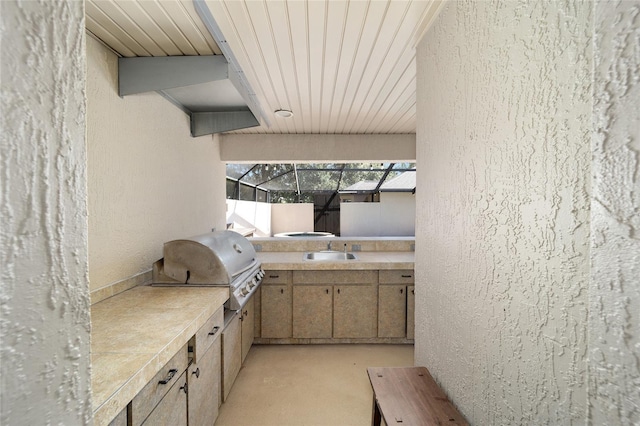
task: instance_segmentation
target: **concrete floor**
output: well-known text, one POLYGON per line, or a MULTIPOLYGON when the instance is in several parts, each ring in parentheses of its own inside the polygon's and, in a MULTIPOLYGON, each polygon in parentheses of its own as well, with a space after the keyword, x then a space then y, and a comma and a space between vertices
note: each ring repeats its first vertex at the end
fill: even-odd
POLYGON ((414 366, 413 345, 352 345, 254 345, 250 351, 226 402, 222 405, 216 426, 266 426, 270 425, 321 426, 338 425, 343 426, 370 425, 372 410, 372 393, 366 370, 369 366, 414 366))

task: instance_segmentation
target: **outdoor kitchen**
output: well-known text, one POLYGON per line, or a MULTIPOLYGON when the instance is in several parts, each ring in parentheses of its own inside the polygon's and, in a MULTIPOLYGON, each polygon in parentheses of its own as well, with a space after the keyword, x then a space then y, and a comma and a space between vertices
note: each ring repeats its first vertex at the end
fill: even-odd
POLYGON ((211 0, 82 0, 30 1, 0 0, 2 74, 2 240, 0 424, 190 425, 245 426, 263 425, 470 424, 640 424, 638 252, 639 101, 638 2, 561 1, 211 0))

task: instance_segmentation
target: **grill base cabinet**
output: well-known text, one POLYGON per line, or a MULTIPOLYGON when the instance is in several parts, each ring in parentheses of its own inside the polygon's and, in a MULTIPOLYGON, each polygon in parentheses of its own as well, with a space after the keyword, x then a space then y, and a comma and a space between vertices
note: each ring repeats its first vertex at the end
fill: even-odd
POLYGON ((254 299, 252 296, 241 310, 227 313, 228 317, 225 320, 225 324, 222 336, 222 402, 226 401, 244 360, 253 344, 255 328, 254 319, 254 299))
POLYGON ((254 313, 254 302, 255 298, 251 296, 251 298, 242 309, 241 318, 241 363, 244 363, 246 357, 253 343, 254 339, 255 320, 254 313))
POLYGON ((221 367, 221 339, 219 336, 203 356, 198 357, 198 361, 191 364, 187 370, 188 394, 188 422, 189 426, 210 426, 214 424, 218 416, 221 399, 220 393, 221 383, 220 377, 221 367))
POLYGON ((241 335, 242 327, 241 312, 235 311, 230 321, 226 325, 222 337, 222 398, 223 402, 227 400, 231 389, 240 369, 242 361, 242 339, 241 335))

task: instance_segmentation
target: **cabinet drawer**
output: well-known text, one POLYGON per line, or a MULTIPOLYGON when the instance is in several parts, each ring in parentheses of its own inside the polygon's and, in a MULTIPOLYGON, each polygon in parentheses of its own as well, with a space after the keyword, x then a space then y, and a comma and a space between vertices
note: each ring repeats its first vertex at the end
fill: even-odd
POLYGON ((224 308, 220 307, 209 319, 196 333, 195 338, 195 342, 193 352, 194 361, 198 361, 199 356, 205 353, 215 340, 221 333, 224 325, 224 308))
POLYGON ((161 425, 182 426, 187 426, 187 385, 184 371, 179 377, 173 379, 174 383, 166 394, 143 423, 144 426, 157 426, 161 425))
POLYGON ((287 284, 291 282, 291 271, 281 270, 270 270, 265 271, 265 275, 262 280, 262 284, 287 284))
POLYGON ((415 279, 413 270, 379 270, 379 284, 387 284, 394 283, 403 284, 414 283, 415 279))
POLYGON ((188 364, 188 358, 187 345, 184 345, 177 353, 132 400, 132 408, 131 412, 132 418, 132 426, 138 426, 143 422, 164 396, 168 392, 181 376, 186 369, 188 364))
POLYGON ((295 284, 339 284, 376 283, 378 279, 378 271, 374 270, 343 270, 339 271, 331 270, 321 270, 311 271, 302 270, 298 271, 293 271, 293 279, 295 284))

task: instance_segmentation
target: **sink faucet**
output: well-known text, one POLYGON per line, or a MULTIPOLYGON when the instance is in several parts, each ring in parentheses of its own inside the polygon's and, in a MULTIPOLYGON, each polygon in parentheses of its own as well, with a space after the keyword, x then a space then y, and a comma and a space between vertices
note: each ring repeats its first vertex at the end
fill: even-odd
POLYGON ((327 246, 327 250, 331 251, 332 249, 331 244, 332 246, 332 242, 330 242, 332 241, 328 242, 327 246))

